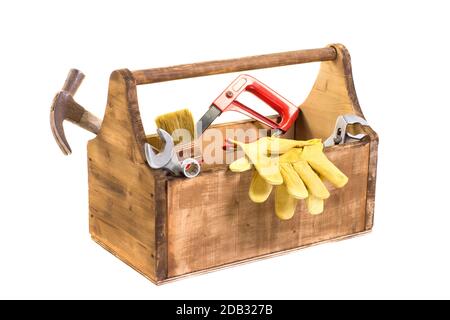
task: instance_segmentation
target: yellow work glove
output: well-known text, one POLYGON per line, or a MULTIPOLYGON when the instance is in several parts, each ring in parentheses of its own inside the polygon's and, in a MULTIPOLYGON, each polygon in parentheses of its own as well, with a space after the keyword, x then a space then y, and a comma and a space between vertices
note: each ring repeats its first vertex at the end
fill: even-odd
POLYGON ((284 182, 283 186, 278 186, 276 191, 275 198, 276 214, 282 219, 290 219, 295 212, 297 202, 296 199, 307 199, 306 202, 308 210, 311 214, 319 214, 323 212, 323 201, 331 195, 322 180, 326 180, 330 182, 337 188, 341 188, 348 182, 348 178, 324 155, 322 142, 317 144, 305 146, 302 148, 293 148, 280 157, 280 167, 284 182))
POLYGON ((323 200, 329 197, 329 193, 321 179, 327 179, 337 187, 342 187, 347 183, 348 179, 342 172, 329 161, 323 153, 323 146, 319 139, 314 139, 306 141, 300 141, 272 138, 263 138, 262 144, 258 141, 248 144, 236 142, 245 152, 246 157, 237 160, 230 164, 230 170, 237 172, 247 171, 251 168, 250 161, 255 165, 255 169, 249 191, 250 199, 255 202, 263 202, 269 197, 273 185, 277 186, 275 197, 275 212, 280 219, 290 219, 294 213, 298 199, 306 199, 308 211, 312 214, 320 214, 323 210, 323 200), (274 154, 283 154, 279 157, 273 157, 274 154))
POLYGON ((306 141, 298 141, 294 140, 268 137, 264 137, 252 143, 243 143, 238 141, 230 140, 241 148, 245 152, 245 157, 239 159, 230 164, 230 170, 234 172, 241 172, 249 170, 253 164, 256 170, 253 176, 249 192, 249 196, 252 201, 259 203, 266 201, 272 190, 273 185, 282 185, 284 180, 280 169, 279 158, 277 155, 285 153, 293 148, 320 143, 320 139, 314 139, 306 141))

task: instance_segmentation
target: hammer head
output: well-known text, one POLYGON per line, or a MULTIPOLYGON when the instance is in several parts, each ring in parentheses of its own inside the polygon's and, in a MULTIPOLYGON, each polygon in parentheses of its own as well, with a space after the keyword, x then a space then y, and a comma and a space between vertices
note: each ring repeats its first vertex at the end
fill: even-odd
POLYGON ((58 145, 64 154, 67 155, 71 153, 71 149, 68 143, 64 133, 63 121, 66 119, 75 123, 79 123, 81 120, 86 110, 73 100, 73 96, 79 87, 85 75, 78 70, 72 69, 69 73, 61 92, 57 93, 53 101, 50 112, 50 123, 52 132, 58 145))

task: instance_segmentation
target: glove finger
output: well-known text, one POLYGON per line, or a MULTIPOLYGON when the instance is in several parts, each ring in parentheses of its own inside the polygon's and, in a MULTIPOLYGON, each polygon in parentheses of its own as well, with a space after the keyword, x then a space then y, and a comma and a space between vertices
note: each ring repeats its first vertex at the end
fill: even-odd
POLYGON ((243 172, 248 170, 251 169, 252 165, 251 164, 245 156, 234 161, 229 165, 229 169, 234 172, 243 172))
POLYGON ((234 140, 228 140, 240 146, 245 153, 247 157, 255 167, 261 176, 263 178, 270 184, 275 185, 279 185, 283 183, 283 180, 280 172, 279 165, 279 161, 278 157, 267 157, 267 142, 269 138, 265 137, 267 138, 262 138, 254 142, 247 144, 242 143, 234 140))
POLYGON ((308 192, 302 180, 290 163, 280 163, 280 169, 282 177, 288 193, 293 197, 297 199, 304 199, 308 197, 308 192))
POLYGON ((303 156, 308 162, 313 169, 327 180, 331 182, 335 186, 339 188, 343 187, 348 181, 348 177, 333 164, 324 154, 320 145, 315 146, 305 147, 303 152, 303 156))
POLYGON ((292 218, 295 212, 296 207, 298 200, 293 197, 289 194, 287 189, 285 185, 277 186, 275 192, 275 212, 278 218, 283 220, 287 220, 292 218))
POLYGON ((299 175, 305 184, 310 194, 312 194, 317 197, 321 199, 326 199, 331 195, 320 178, 312 169, 306 161, 302 160, 296 162, 292 164, 295 170, 299 175))
POLYGON ((280 164, 281 163, 293 163, 302 160, 301 153, 302 155, 302 149, 300 148, 293 148, 279 157, 280 164))
POLYGON ((309 213, 313 215, 321 214, 323 212, 324 208, 324 200, 314 196, 315 195, 311 195, 306 199, 306 203, 307 207, 309 213))
POLYGON ((289 151, 290 149, 295 148, 300 148, 302 147, 316 144, 321 143, 321 139, 311 139, 306 141, 302 141, 289 139, 277 138, 272 138, 272 137, 267 140, 268 144, 267 145, 267 149, 268 153, 275 154, 283 154, 289 151))
POLYGON ((274 185, 280 185, 284 182, 280 172, 279 161, 278 157, 274 158, 270 158, 265 156, 260 155, 256 162, 251 159, 256 169, 262 178, 268 183, 274 185))
POLYGON ((259 174, 256 170, 254 170, 249 190, 249 197, 252 201, 256 203, 260 203, 265 202, 270 195, 270 194, 272 190, 272 185, 266 182, 259 174))

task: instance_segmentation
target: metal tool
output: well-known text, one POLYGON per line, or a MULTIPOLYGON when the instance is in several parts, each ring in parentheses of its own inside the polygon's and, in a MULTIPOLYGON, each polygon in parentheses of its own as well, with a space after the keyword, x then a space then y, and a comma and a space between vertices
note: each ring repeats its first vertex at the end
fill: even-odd
POLYGON ((351 141, 360 140, 367 134, 362 134, 364 133, 354 135, 347 132, 347 126, 351 124, 355 124, 357 123, 363 125, 368 125, 367 121, 361 117, 353 114, 349 114, 345 115, 341 115, 337 118, 335 127, 331 136, 326 139, 324 143, 324 147, 328 147, 340 144, 351 141))
POLYGON ((198 138, 222 112, 229 111, 236 111, 255 119, 275 130, 274 135, 279 135, 287 131, 290 126, 294 123, 300 110, 293 104, 265 85, 256 79, 248 75, 243 74, 236 78, 213 102, 209 109, 197 123, 196 128, 198 138), (278 113, 281 119, 278 123, 260 114, 236 100, 243 91, 248 91, 262 100, 278 113))
POLYGON ((63 120, 68 120, 77 125, 95 134, 97 134, 100 129, 102 121, 85 109, 75 101, 73 97, 84 78, 84 74, 75 69, 71 69, 61 90, 56 95, 53 101, 50 112, 50 118, 51 130, 58 145, 64 154, 67 155, 71 153, 71 149, 64 134, 63 120))
POLYGON ((163 150, 161 150, 157 155, 149 143, 145 143, 145 153, 147 161, 151 168, 156 169, 166 169, 172 174, 176 176, 184 175, 185 177, 190 178, 196 177, 200 172, 201 168, 199 163, 196 159, 188 158, 181 161, 178 157, 175 151, 173 138, 169 133, 162 129, 157 129, 158 134, 164 144, 163 150))

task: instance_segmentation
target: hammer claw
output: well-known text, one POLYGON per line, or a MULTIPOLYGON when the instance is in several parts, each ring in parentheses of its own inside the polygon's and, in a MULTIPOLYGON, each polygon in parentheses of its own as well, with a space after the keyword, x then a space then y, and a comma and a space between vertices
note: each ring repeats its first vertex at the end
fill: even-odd
POLYGON ((64 155, 68 155, 72 152, 70 147, 66 139, 63 128, 62 127, 62 123, 59 123, 55 122, 55 116, 54 111, 50 111, 50 118, 51 128, 54 138, 64 155))

